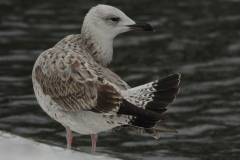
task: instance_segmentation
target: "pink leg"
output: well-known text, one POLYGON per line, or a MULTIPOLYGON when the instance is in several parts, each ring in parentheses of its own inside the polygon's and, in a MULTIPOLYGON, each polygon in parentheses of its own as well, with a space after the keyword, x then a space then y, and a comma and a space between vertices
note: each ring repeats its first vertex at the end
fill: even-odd
POLYGON ((70 149, 71 149, 71 146, 73 138, 72 132, 70 128, 68 127, 66 127, 67 135, 66 133, 67 144, 67 148, 70 149))
POLYGON ((92 147, 91 154, 93 154, 94 156, 95 152, 96 146, 98 135, 99 134, 90 134, 92 141, 92 147))

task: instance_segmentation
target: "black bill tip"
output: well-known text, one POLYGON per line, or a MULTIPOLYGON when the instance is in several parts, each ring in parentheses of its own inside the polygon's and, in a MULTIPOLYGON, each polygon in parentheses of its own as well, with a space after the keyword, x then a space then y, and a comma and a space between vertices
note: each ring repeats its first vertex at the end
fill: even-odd
POLYGON ((151 25, 147 23, 139 22, 134 22, 137 24, 129 25, 127 26, 131 28, 130 29, 136 30, 137 29, 143 30, 146 31, 151 31, 155 32, 155 31, 151 25))

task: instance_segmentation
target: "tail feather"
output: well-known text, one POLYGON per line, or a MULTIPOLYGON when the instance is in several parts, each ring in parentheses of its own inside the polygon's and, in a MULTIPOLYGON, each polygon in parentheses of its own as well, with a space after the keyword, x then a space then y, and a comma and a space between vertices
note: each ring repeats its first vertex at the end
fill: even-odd
POLYGON ((178 86, 180 82, 180 74, 174 74, 166 77, 153 82, 124 91, 123 92, 124 101, 122 105, 119 110, 119 114, 133 115, 129 125, 134 126, 135 130, 137 130, 136 127, 142 128, 141 131, 143 130, 151 134, 155 138, 160 138, 159 132, 177 132, 176 130, 169 126, 159 121, 167 119, 167 117, 161 114, 168 110, 166 109, 169 105, 171 103, 175 100, 177 94, 178 94, 179 90, 178 86))
POLYGON ((123 95, 126 100, 139 107, 140 108, 147 109, 151 110, 162 109, 166 108, 168 105, 174 101, 180 89, 176 87, 180 84, 180 74, 173 74, 166 77, 150 83, 140 86, 127 90, 128 91, 123 91, 123 95))
POLYGON ((179 92, 179 88, 174 88, 164 91, 159 91, 154 93, 153 100, 156 101, 164 101, 170 103, 172 103, 173 102, 175 98, 177 93, 179 92))
POLYGON ((162 82, 164 81, 160 81, 154 84, 153 83, 154 88, 158 91, 163 91, 168 90, 172 88, 177 87, 180 81, 178 80, 180 79, 173 79, 173 80, 162 82))

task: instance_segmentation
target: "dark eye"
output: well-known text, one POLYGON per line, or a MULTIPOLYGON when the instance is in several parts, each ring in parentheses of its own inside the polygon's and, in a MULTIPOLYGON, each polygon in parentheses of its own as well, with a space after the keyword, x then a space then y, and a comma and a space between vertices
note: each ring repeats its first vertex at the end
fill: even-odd
POLYGON ((110 19, 113 21, 119 21, 119 18, 117 17, 115 17, 110 19))

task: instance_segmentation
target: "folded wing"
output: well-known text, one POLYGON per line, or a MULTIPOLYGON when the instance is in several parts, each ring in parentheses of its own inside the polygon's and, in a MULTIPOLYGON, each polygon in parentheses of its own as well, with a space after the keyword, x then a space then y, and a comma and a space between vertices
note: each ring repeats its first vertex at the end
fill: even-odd
POLYGON ((110 114, 115 114, 119 109, 122 102, 122 97, 115 86, 101 76, 98 70, 98 66, 94 60, 86 54, 79 55, 73 51, 69 51, 61 48, 52 48, 43 53, 39 60, 39 63, 35 65, 35 73, 36 79, 42 89, 44 94, 49 96, 57 103, 59 108, 66 111, 86 110, 90 110, 96 112, 102 112, 110 114))

